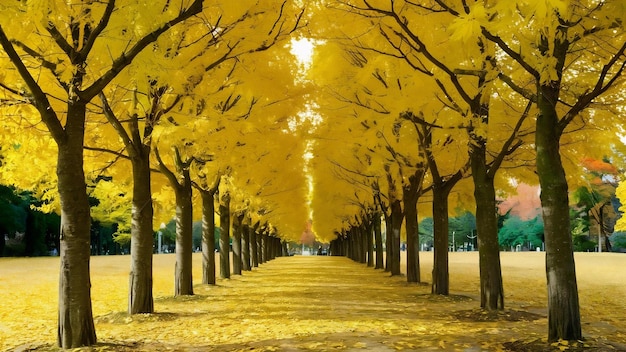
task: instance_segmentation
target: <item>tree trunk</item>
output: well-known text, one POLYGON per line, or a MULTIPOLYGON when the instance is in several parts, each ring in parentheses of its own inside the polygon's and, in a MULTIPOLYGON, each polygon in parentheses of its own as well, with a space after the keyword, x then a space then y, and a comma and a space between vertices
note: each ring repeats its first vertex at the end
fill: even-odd
POLYGON ((405 225, 407 240, 407 282, 417 283, 421 282, 420 272, 419 251, 418 215, 417 210, 417 203, 409 197, 404 199, 404 213, 406 218, 405 225))
POLYGON ((286 256, 285 257, 289 256, 289 254, 288 245, 286 241, 281 241, 282 251, 282 256, 286 256))
POLYGON ((90 267, 90 210, 83 168, 83 145, 84 139, 85 105, 69 103, 66 129, 66 140, 62 143, 58 143, 58 157, 57 164, 58 190, 61 203, 60 258, 59 296, 58 305, 58 343, 60 347, 66 349, 92 345, 97 341, 93 318, 91 300, 90 267))
POLYGON ((434 255, 432 277, 432 293, 440 295, 449 295, 449 289, 448 254, 448 199, 450 188, 443 186, 433 187, 433 219, 434 255))
POLYGON ((242 269, 246 271, 251 271, 250 243, 250 237, 251 227, 245 223, 242 228, 243 229, 242 236, 242 269))
POLYGON ((364 246, 362 227, 360 224, 359 226, 355 226, 353 229, 353 233, 355 242, 355 261, 359 262, 360 263, 364 263, 364 246))
POLYGON ((413 175, 409 176, 409 181, 408 185, 403 185, 402 189, 403 191, 404 213, 406 220, 405 226, 407 239, 407 282, 412 282, 417 283, 421 282, 419 254, 419 241, 418 218, 417 202, 421 192, 423 179, 426 172, 425 166, 415 171, 413 175))
POLYGON ((128 309, 129 314, 153 313, 154 309, 153 302, 153 276, 152 272, 153 262, 153 211, 151 185, 150 156, 150 146, 141 144, 137 146, 139 150, 136 157, 131 159, 133 174, 133 191, 131 237, 131 268, 129 276, 129 286, 128 309))
POLYGON ((262 233, 257 233, 257 254, 258 262, 259 264, 263 264, 265 261, 265 259, 263 255, 263 245, 264 239, 263 239, 265 235, 261 232, 262 233))
POLYGON ((216 279, 215 246, 215 201, 213 192, 202 190, 201 193, 203 207, 202 210, 202 262, 203 276, 202 283, 206 285, 216 285, 216 279))
POLYGON ((365 226, 365 231, 367 255, 367 266, 369 267, 373 267, 374 265, 373 250, 373 226, 371 218, 369 218, 366 223, 365 226))
POLYGON ((384 272, 391 272, 391 260, 393 256, 391 252, 393 248, 392 241, 392 227, 393 229, 392 223, 392 219, 391 214, 385 214, 385 222, 386 226, 385 237, 385 267, 384 272))
POLYGON ((262 255, 262 263, 264 263, 270 260, 269 257, 269 235, 265 234, 264 233, 261 237, 262 243, 261 251, 262 255))
POLYGON ((381 213, 376 212, 373 219, 373 223, 374 235, 376 255, 375 269, 383 269, 384 267, 383 254, 383 250, 381 228, 381 213))
POLYGON ((359 227, 359 234, 361 251, 360 258, 360 263, 365 264, 367 263, 368 245, 367 241, 369 237, 368 238, 367 231, 368 227, 366 223, 362 223, 359 227))
POLYGON ((175 189, 176 201, 176 256, 175 279, 175 296, 186 295, 193 295, 192 264, 193 243, 192 239, 193 223, 192 196, 192 186, 188 168, 182 171, 182 184, 173 185, 175 189))
POLYGON ((250 238, 249 243, 250 247, 251 261, 252 267, 258 267, 259 265, 258 254, 258 238, 257 240, 258 235, 255 227, 250 227, 250 238))
POLYGON ((504 309, 504 297, 499 250, 496 198, 493 178, 489 173, 486 158, 486 146, 473 143, 470 155, 476 205, 476 222, 478 237, 481 301, 481 308, 488 310, 504 309))
POLYGON ((233 264, 233 274, 238 275, 242 275, 242 261, 241 252, 242 243, 243 219, 245 215, 242 213, 236 213, 233 217, 233 224, 232 228, 233 232, 232 246, 233 264))
POLYGON ((222 279, 226 279, 230 278, 230 196, 228 192, 224 192, 220 198, 219 210, 220 218, 220 237, 219 241, 220 249, 220 276, 222 279))
POLYGON ((401 275, 400 260, 400 235, 403 218, 402 206, 400 200, 394 200, 391 204, 391 234, 388 230, 388 234, 391 238, 391 247, 388 251, 388 255, 390 253, 391 257, 389 262, 390 268, 390 272, 392 276, 397 275, 401 275))
POLYGON ((540 111, 536 123, 536 137, 535 141, 537 156, 537 168, 541 189, 541 197, 546 253, 546 269, 548 292, 548 338, 550 342, 560 339, 567 340, 582 340, 582 334, 573 248, 570 227, 568 189, 565 173, 561 160, 559 148, 561 132, 554 103, 558 97, 558 90, 550 86, 541 86, 538 96, 538 107, 540 111))

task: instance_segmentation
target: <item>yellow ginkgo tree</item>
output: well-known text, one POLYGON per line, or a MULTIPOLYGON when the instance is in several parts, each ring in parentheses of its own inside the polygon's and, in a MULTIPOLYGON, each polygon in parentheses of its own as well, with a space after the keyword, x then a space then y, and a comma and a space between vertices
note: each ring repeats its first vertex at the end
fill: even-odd
POLYGON ((512 86, 524 94, 524 87, 535 96, 538 111, 536 122, 535 145, 537 156, 537 173, 540 181, 546 252, 546 269, 548 292, 548 340, 580 340, 582 336, 575 268, 570 227, 568 185, 562 159, 561 144, 564 135, 579 121, 594 123, 593 115, 584 111, 588 109, 595 109, 605 104, 621 103, 624 99, 618 88, 623 85, 623 74, 626 67, 626 33, 624 26, 626 7, 622 1, 589 1, 585 0, 555 1, 528 0, 519 2, 478 3, 460 13, 459 21, 466 22, 462 27, 474 29, 466 35, 473 36, 479 35, 493 43, 517 65, 514 69, 521 69, 526 75, 514 75, 512 86), (531 86, 525 85, 529 78, 533 81, 531 86))
POLYGON ((83 146, 88 104, 145 49, 170 29, 201 12, 204 1, 182 1, 147 4, 133 1, 121 7, 113 0, 102 2, 46 1, 3 4, 0 19, 0 41, 4 54, 0 64, 6 73, 2 80, 3 88, 31 103, 37 110, 43 123, 58 146, 57 172, 62 221, 61 238, 61 265, 59 289, 58 342, 61 347, 70 348, 95 344, 96 336, 92 315, 89 276, 89 256, 90 212, 83 168, 83 146))

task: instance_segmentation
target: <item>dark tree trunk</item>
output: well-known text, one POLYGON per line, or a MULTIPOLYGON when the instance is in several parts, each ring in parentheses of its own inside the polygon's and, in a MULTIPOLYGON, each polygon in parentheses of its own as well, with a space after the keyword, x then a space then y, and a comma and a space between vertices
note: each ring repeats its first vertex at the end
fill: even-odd
POLYGON ((367 231, 368 225, 367 227, 366 223, 362 223, 359 227, 360 250, 360 258, 359 262, 366 265, 367 261, 368 247, 367 241, 368 237, 367 235, 367 231))
POLYGON ((66 138, 64 142, 57 141, 58 149, 57 169, 58 185, 58 190, 61 202, 60 263, 60 269, 58 311, 58 345, 63 348, 73 348, 92 345, 97 341, 93 318, 91 300, 90 265, 90 228, 91 224, 90 211, 83 168, 83 150, 85 115, 86 110, 85 105, 69 103, 66 130, 66 138))
POLYGON ((264 233, 262 237, 261 235, 261 251, 263 258, 263 263, 267 263, 270 259, 269 255, 270 253, 269 249, 270 245, 270 236, 264 233))
POLYGON ((192 239, 193 225, 192 194, 192 186, 188 168, 182 171, 182 184, 171 185, 175 188, 176 202, 176 256, 175 279, 175 296, 186 295, 193 295, 192 264, 193 243, 192 239))
POLYGON ((481 299, 481 308, 488 310, 504 309, 504 297, 499 250, 497 216, 496 197, 493 177, 489 174, 486 157, 486 147, 484 143, 480 145, 474 142, 470 155, 476 205, 476 222, 478 237, 481 299))
POLYGON ((250 227, 250 238, 249 243, 250 245, 251 263, 253 267, 258 267, 259 265, 258 254, 258 235, 255 227, 250 227))
POLYGON ((345 231, 345 236, 344 248, 345 256, 353 260, 353 242, 352 231, 351 229, 345 231))
POLYGON ((263 232, 257 232, 256 240, 257 238, 256 245, 258 263, 259 265, 264 263, 263 250, 263 239, 264 235, 263 232))
POLYGON ((381 228, 381 213, 375 212, 373 219, 373 225, 375 245, 376 256, 375 269, 384 269, 383 254, 383 250, 381 228))
MULTIPOLYGON (((4 256, 4 251, 6 243, 5 242, 5 236, 1 234, 0 235, 0 257, 4 256)), ((4 233, 3 231, 2 233, 4 233)))
POLYGON ((242 213, 236 213, 233 217, 233 224, 232 228, 233 232, 232 247, 233 274, 238 275, 242 275, 242 258, 241 254, 242 250, 242 240, 243 224, 243 220, 245 215, 242 213))
POLYGON ((421 282, 420 272, 419 251, 418 215, 417 212, 417 201, 410 198, 405 198, 404 203, 404 211, 406 219, 405 224, 407 240, 407 282, 417 283, 421 282))
POLYGON ((548 338, 550 342, 560 339, 567 340, 582 340, 582 334, 579 303, 569 214, 568 186, 560 155, 560 146, 561 128, 558 124, 558 118, 554 104, 558 99, 558 90, 550 86, 541 86, 537 104, 540 111, 536 123, 536 137, 535 141, 537 156, 537 168, 541 189, 541 197, 546 253, 546 268, 548 292, 548 338))
POLYGON ((368 218, 367 222, 365 224, 365 231, 367 255, 367 266, 369 267, 373 267, 374 265, 373 250, 373 226, 371 218, 368 218))
POLYGON ((392 276, 397 275, 401 275, 400 260, 400 236, 401 228, 403 220, 403 215, 402 208, 400 200, 394 200, 391 204, 391 228, 387 235, 391 237, 391 247, 388 253, 391 257, 389 262, 390 268, 390 272, 392 276))
POLYGON ((451 188, 443 186, 433 187, 433 218, 434 256, 432 276, 432 293, 440 295, 449 295, 448 253, 448 196, 451 188))
POLYGON ((129 285, 128 310, 129 314, 150 313, 154 312, 153 299, 153 276, 152 272, 153 254, 153 211, 151 185, 150 156, 150 145, 139 144, 136 156, 131 159, 133 174, 133 192, 131 238, 131 268, 129 276, 129 285))
POLYGON ((286 241, 282 241, 282 256, 289 256, 289 254, 288 245, 286 241))
POLYGON ((363 245, 361 227, 359 226, 355 226, 352 228, 351 235, 353 240, 352 245, 353 243, 353 260, 357 262, 362 263, 363 252, 362 243, 363 245))
POLYGON ((385 222, 386 226, 385 239, 385 267, 384 272, 391 272, 391 261, 393 256, 392 252, 393 248, 392 239, 393 235, 392 234, 392 229, 393 227, 391 214, 385 214, 385 222))
POLYGON ((203 276, 202 283, 206 285, 216 285, 215 241, 215 201, 214 197, 215 193, 211 191, 201 190, 200 192, 202 199, 202 262, 203 276))
POLYGON ((222 279, 226 279, 230 278, 230 196, 228 192, 224 192, 220 197, 219 211, 220 217, 220 237, 219 241, 220 249, 220 276, 222 279))
POLYGON ((409 185, 403 185, 404 214, 406 218, 405 224, 407 240, 407 282, 412 282, 417 283, 421 282, 419 254, 419 242, 418 219, 417 202, 422 188, 422 184, 426 169, 423 167, 415 171, 415 173, 409 177, 409 185))
POLYGON ((251 271, 250 243, 250 236, 251 228, 248 224, 244 224, 242 234, 242 269, 246 271, 251 271))

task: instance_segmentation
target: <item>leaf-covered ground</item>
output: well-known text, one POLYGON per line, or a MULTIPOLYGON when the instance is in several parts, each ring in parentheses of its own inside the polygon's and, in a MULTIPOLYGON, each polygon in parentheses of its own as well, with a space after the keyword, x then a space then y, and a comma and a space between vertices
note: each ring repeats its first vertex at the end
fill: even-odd
MULTIPOLYGON (((404 277, 395 277, 340 257, 297 256, 277 259, 229 280, 218 280, 218 286, 209 287, 197 284, 194 288, 196 296, 173 298, 174 255, 155 255, 154 277, 155 314, 131 316, 125 313, 129 256, 92 257, 93 308, 99 345, 79 351, 317 351, 321 350, 346 351, 500 351, 607 351, 626 350, 626 285, 623 274, 626 263, 626 255, 589 253, 577 254, 576 261, 585 341, 548 344, 545 340, 547 328, 544 253, 528 253, 503 253, 502 258, 507 310, 499 314, 487 314, 479 310, 477 253, 450 253, 451 296, 431 296, 429 284, 407 284, 404 277)), ((0 259, 0 350, 55 351, 58 268, 58 258, 0 259)), ((423 281, 429 281, 433 253, 421 253, 423 281)), ((200 278, 200 255, 194 257, 195 277, 200 278)))

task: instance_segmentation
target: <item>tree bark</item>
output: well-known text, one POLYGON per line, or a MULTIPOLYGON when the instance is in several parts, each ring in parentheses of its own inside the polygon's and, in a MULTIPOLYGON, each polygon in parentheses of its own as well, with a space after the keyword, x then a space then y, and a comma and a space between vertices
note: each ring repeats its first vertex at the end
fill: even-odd
POLYGON ((245 271, 251 271, 250 241, 250 237, 251 227, 247 224, 243 224, 242 241, 242 269, 245 271))
POLYGON ((537 168, 541 189, 541 197, 546 253, 546 269, 548 292, 548 340, 552 342, 559 339, 570 340, 582 340, 582 334, 579 303, 572 240, 570 229, 568 186, 560 155, 560 145, 561 130, 556 109, 554 104, 558 99, 558 89, 548 85, 539 87, 538 101, 537 105, 540 111, 536 121, 536 134, 535 141, 537 156, 537 168))
POLYGON ((261 233, 257 233, 257 244, 256 244, 258 263, 262 265, 265 261, 265 259, 263 253, 263 248, 264 236, 265 236, 263 232, 259 232, 261 233))
POLYGON ((192 186, 188 168, 181 170, 182 176, 182 184, 173 185, 175 189, 176 203, 176 256, 175 279, 175 296, 186 295, 193 295, 192 264, 193 243, 192 239, 193 223, 192 196, 192 186))
POLYGON ((265 234, 264 233, 261 237, 261 242, 262 244, 261 248, 262 258, 262 263, 264 263, 270 260, 269 255, 269 235, 265 234))
POLYGON ((129 278, 128 314, 153 313, 154 309, 153 298, 153 275, 152 271, 153 263, 153 210, 151 186, 150 153, 150 145, 140 144, 136 146, 138 152, 131 160, 133 175, 133 191, 131 237, 131 266, 129 278))
POLYGON ((233 269, 232 273, 236 275, 242 275, 242 258, 241 254, 242 250, 242 239, 243 223, 243 219, 245 215, 242 213, 235 213, 233 217, 233 224, 232 228, 233 232, 232 245, 232 253, 233 269))
POLYGON ((365 264, 367 263, 368 248, 368 244, 367 241, 369 237, 368 238, 367 231, 368 227, 366 221, 359 226, 360 240, 361 253, 360 256, 360 263, 365 264))
POLYGON ((219 211, 220 217, 220 237, 219 241, 220 249, 220 276, 222 279, 226 279, 230 278, 230 195, 226 190, 220 197, 219 211))
POLYGON ((410 198, 404 198, 404 212, 406 219, 405 224, 407 239, 407 282, 416 283, 421 282, 420 272, 419 251, 418 215, 417 208, 417 202, 410 198))
POLYGON ((391 262, 393 255, 391 252, 393 250, 392 237, 393 237, 392 232, 393 227, 391 214, 385 213, 385 222, 386 226, 385 239, 385 265, 384 272, 391 272, 391 262))
POLYGON ((471 147, 470 159, 474 186, 474 193, 476 204, 476 222, 478 237, 479 261, 480 274, 481 308, 488 310, 504 309, 504 297, 499 250, 496 197, 493 177, 489 173, 486 158, 486 145, 473 143, 471 147))
POLYGON ((215 241, 215 201, 214 197, 215 193, 210 191, 202 190, 200 192, 202 199, 202 264, 203 274, 202 283, 206 285, 216 285, 215 241))
POLYGON ((371 217, 370 213, 367 220, 365 224, 365 229, 367 256, 367 265, 368 267, 372 267, 374 266, 373 249, 373 226, 371 217))
POLYGON ((289 252, 288 245, 286 241, 281 241, 282 247, 282 256, 286 256, 285 257, 289 256, 289 252))
POLYGON ((383 254, 383 250, 381 228, 381 214, 377 212, 374 215, 373 222, 374 236, 376 251, 376 256, 375 269, 383 269, 384 267, 383 254))
POLYGON ((448 196, 451 188, 443 186, 435 186, 433 189, 433 219, 434 255, 432 277, 432 293, 440 295, 449 295, 449 289, 448 253, 448 196))
POLYGON ((251 261, 252 267, 258 267, 259 265, 258 254, 258 241, 257 237, 258 235, 256 230, 256 226, 254 227, 250 227, 250 238, 249 243, 250 247, 251 261))
POLYGON ((60 263, 58 315, 58 344, 62 349, 93 345, 97 341, 93 318, 91 300, 90 265, 90 228, 91 224, 90 211, 83 168, 83 151, 86 108, 84 104, 69 102, 68 110, 65 141, 57 141, 58 148, 57 171, 59 196, 61 201, 60 263))
POLYGON ((387 254, 391 256, 389 263, 390 267, 390 272, 392 276, 397 275, 401 275, 400 260, 400 235, 403 218, 403 214, 402 209, 401 202, 399 199, 393 201, 390 206, 391 206, 391 234, 388 230, 388 234, 391 238, 391 247, 387 254))

